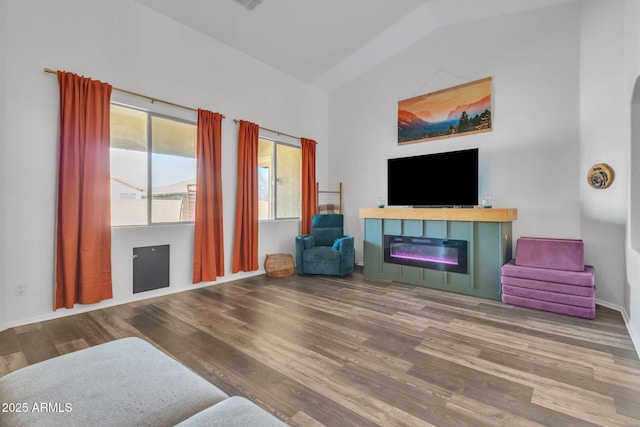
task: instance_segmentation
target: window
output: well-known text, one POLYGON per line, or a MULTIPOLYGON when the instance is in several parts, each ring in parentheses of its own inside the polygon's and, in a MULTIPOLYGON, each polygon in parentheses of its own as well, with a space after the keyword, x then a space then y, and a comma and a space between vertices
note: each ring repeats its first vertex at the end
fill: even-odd
POLYGON ((259 220, 299 218, 301 206, 301 148, 294 146, 260 137, 258 149, 258 178, 259 220))
POLYGON ((155 223, 169 223, 194 221, 196 166, 196 124, 159 114, 128 107, 112 103, 110 124, 111 130, 111 184, 112 226, 127 225, 145 225, 155 223))

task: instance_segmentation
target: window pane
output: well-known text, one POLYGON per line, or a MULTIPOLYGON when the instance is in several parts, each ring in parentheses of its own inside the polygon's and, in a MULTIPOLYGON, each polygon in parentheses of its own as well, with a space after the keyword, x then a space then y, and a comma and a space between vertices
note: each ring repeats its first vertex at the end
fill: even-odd
POLYGON ((276 192, 277 200, 277 204, 276 208, 277 218, 295 218, 300 216, 301 190, 301 152, 300 148, 290 146, 282 144, 277 144, 277 152, 276 156, 277 166, 276 192))
POLYGON ((296 218, 300 217, 301 189, 301 152, 300 148, 265 139, 259 139, 258 154, 258 186, 259 220, 290 218, 296 218))
POLYGON ((271 172, 274 170, 273 165, 274 142, 268 140, 260 139, 258 147, 258 202, 259 220, 267 220, 273 218, 272 211, 272 186, 273 178, 271 172))
POLYGON ((152 132, 152 222, 169 222, 194 221, 196 171, 196 125, 160 117, 154 116, 151 118, 152 132))
POLYGON ((111 104, 110 133, 111 145, 110 154, 111 176, 111 225, 147 225, 147 113, 111 104))

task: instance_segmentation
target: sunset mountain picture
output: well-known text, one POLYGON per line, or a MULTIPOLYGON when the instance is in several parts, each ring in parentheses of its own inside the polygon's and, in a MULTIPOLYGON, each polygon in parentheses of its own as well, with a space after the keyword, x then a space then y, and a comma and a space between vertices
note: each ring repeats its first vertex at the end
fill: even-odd
POLYGON ((400 145, 467 134, 491 131, 492 127, 491 107, 492 79, 489 77, 405 100, 398 102, 398 144, 400 145))

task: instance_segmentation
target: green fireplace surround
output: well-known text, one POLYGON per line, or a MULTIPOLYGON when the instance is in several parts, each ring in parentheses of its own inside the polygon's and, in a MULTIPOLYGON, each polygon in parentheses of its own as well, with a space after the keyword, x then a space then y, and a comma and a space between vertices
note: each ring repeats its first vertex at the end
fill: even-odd
POLYGON ((517 220, 517 210, 512 208, 471 209, 459 208, 360 208, 360 218, 364 218, 364 274, 378 278, 384 279, 469 295, 497 300, 501 298, 500 275, 500 267, 512 259, 512 221, 517 220), (461 273, 385 262, 385 235, 416 237, 420 240, 432 238, 436 240, 462 240, 467 242, 467 273, 461 273))

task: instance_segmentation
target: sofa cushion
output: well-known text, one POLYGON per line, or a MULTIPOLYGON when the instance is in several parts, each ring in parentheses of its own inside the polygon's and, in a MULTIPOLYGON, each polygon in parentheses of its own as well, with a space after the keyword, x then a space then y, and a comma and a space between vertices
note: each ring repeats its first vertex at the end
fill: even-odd
POLYGON ((334 244, 335 240, 343 236, 343 228, 318 228, 312 230, 312 234, 315 240, 315 244, 319 246, 331 246, 334 244))
POLYGON ((502 295, 509 295, 551 302, 574 306, 589 308, 595 306, 595 288, 589 288, 593 290, 592 296, 584 296, 565 294, 526 288, 521 288, 516 286, 502 285, 502 295))
POLYGON ((339 262, 341 255, 339 251, 330 246, 317 246, 305 251, 303 254, 303 261, 305 264, 310 263, 334 263, 339 262))
POLYGON ((244 427, 249 426, 272 427, 286 427, 286 425, 275 417, 252 402, 240 396, 234 396, 204 410, 177 425, 180 427, 198 427, 202 426, 213 427, 244 427))
POLYGON ((536 280, 546 282, 551 282, 570 285, 594 287, 595 273, 593 267, 588 265, 584 266, 582 271, 568 271, 531 267, 516 265, 514 259, 502 266, 501 271, 502 276, 518 277, 519 278, 536 280))
POLYGON ((516 277, 502 276, 501 281, 502 285, 516 286, 516 287, 532 289, 571 295, 586 296, 590 296, 594 294, 594 287, 570 285, 550 282, 519 278, 516 277))
POLYGON ((102 425, 125 426, 172 426, 200 411, 228 397, 225 393, 148 343, 138 338, 125 338, 61 356, 28 366, 0 378, 0 394, 3 402, 25 402, 28 412, 0 412, 0 426, 91 426, 102 425), (42 403, 48 404, 47 408, 39 408, 42 403))
POLYGON ((530 237, 522 237, 517 240, 516 251, 515 264, 521 266, 574 271, 580 271, 584 270, 584 245, 582 240, 568 239, 536 238, 530 237))
POLYGON ((312 229, 311 233, 315 239, 315 244, 321 246, 332 246, 336 240, 344 235, 343 230, 343 224, 344 220, 342 214, 326 214, 324 215, 314 215, 312 219, 312 229))
POLYGON ((341 261, 341 252, 338 251, 329 246, 318 246, 304 251, 302 257, 305 274, 338 275, 340 274, 341 261))
POLYGON ((303 248, 305 249, 309 249, 314 247, 315 245, 315 240, 313 236, 309 235, 306 235, 302 237, 301 238, 303 244, 303 248))
POLYGON ((589 319, 595 319, 596 310, 595 305, 592 307, 581 307, 558 303, 511 295, 506 294, 502 294, 502 301, 508 304, 540 310, 589 319))

